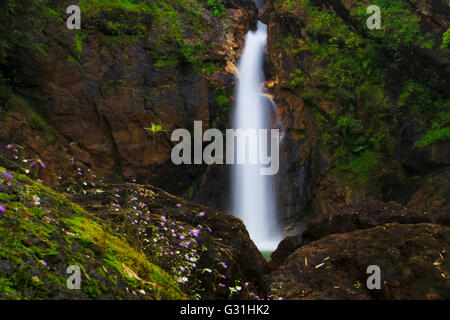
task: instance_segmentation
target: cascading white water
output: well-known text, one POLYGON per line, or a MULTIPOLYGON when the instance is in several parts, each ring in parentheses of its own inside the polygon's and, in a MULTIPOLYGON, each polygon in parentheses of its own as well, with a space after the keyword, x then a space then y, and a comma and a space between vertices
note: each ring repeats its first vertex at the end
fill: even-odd
MULTIPOLYGON (((275 203, 274 176, 261 176, 260 169, 263 165, 243 164, 233 166, 233 204, 234 214, 243 220, 249 232, 250 236, 260 251, 274 251, 280 240, 280 234, 275 216, 275 203)), ((267 26, 258 21, 257 31, 251 31, 247 34, 245 48, 239 64, 238 73, 237 101, 234 124, 236 129, 267 129, 271 127, 271 107, 268 100, 263 91, 264 85, 263 62, 264 52, 267 40, 267 26)), ((238 143, 236 148, 248 148, 248 152, 256 152, 247 146, 244 141, 244 145, 238 143)))

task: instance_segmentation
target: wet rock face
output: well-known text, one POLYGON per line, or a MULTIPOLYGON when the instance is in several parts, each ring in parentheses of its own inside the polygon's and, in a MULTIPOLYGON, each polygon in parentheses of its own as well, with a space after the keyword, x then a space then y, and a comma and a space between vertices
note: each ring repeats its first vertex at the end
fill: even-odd
POLYGON ((279 177, 279 218, 285 225, 294 220, 301 220, 300 225, 295 228, 301 232, 312 213, 311 202, 318 179, 326 170, 328 166, 328 160, 318 147, 319 132, 310 110, 306 107, 300 93, 287 89, 287 79, 291 73, 295 72, 296 66, 300 63, 307 69, 314 65, 311 57, 305 56, 303 60, 299 61, 291 55, 285 54, 280 47, 284 35, 289 34, 302 39, 303 17, 297 13, 283 13, 274 8, 273 1, 267 1, 259 14, 259 18, 268 25, 269 32, 268 37, 266 70, 269 87, 268 91, 275 97, 279 115, 282 120, 285 135, 281 145, 281 163, 279 177))
MULTIPOLYGON (((395 174, 388 176, 381 182, 370 183, 366 186, 353 186, 333 172, 336 165, 334 155, 329 153, 320 138, 329 133, 317 119, 330 124, 338 107, 338 101, 330 101, 322 91, 312 105, 301 97, 328 86, 327 81, 320 78, 320 72, 328 69, 328 61, 315 55, 310 43, 320 43, 333 36, 332 31, 318 36, 308 30, 308 26, 319 24, 312 15, 302 8, 299 2, 295 3, 269 0, 259 13, 259 18, 268 25, 268 40, 266 72, 268 81, 268 90, 274 97, 279 109, 286 133, 283 143, 282 165, 280 171, 280 219, 288 224, 293 218, 297 219, 296 232, 301 232, 311 218, 329 211, 337 207, 377 199, 385 201, 396 200, 406 204, 411 200, 414 192, 407 194, 402 190, 409 188, 410 182, 405 182, 405 174, 426 175, 448 166, 448 143, 435 143, 420 151, 413 146, 423 135, 425 130, 422 121, 413 121, 410 115, 395 115, 401 122, 398 132, 393 133, 396 149, 380 166, 393 168, 395 174), (291 81, 297 70, 301 70, 302 85, 291 81)), ((448 21, 442 18, 449 13, 449 6, 441 1, 409 1, 407 5, 418 16, 421 29, 430 33, 438 44, 442 41, 441 36, 448 28, 448 21)), ((358 21, 354 21, 350 14, 357 5, 370 6, 370 1, 325 0, 313 2, 315 8, 338 18, 344 26, 353 29, 358 21)), ((448 66, 434 51, 425 53, 419 49, 419 53, 410 65, 419 66, 414 72, 421 79, 428 73, 436 72, 441 81, 446 78, 442 70, 448 70, 448 66)), ((393 101, 397 98, 389 92, 385 97, 393 101)), ((356 107, 355 114, 361 111, 356 107)), ((436 86, 442 89, 442 83, 436 86)), ((338 49, 345 50, 344 46, 338 49)))
POLYGON ((286 262, 275 271, 268 275, 266 279, 270 294, 287 299, 450 299, 449 275, 450 271, 449 255, 450 245, 450 228, 431 224, 404 225, 396 224, 388 224, 379 227, 342 234, 328 236, 298 249, 290 255, 286 262), (365 272, 370 265, 379 265, 381 272, 381 290, 368 290, 366 282, 370 275, 365 272))
POLYGON ((401 141, 397 153, 397 155, 403 166, 412 173, 422 174, 427 174, 443 167, 448 167, 450 164, 450 145, 446 142, 435 142, 422 149, 415 148, 414 145, 421 135, 423 130, 420 126, 412 124, 407 124, 402 132, 401 141))
MULTIPOLYGON (((230 0, 224 2, 226 19, 219 19, 206 9, 195 19, 200 19, 202 27, 189 25, 192 13, 183 8, 175 7, 178 13, 185 43, 205 42, 205 50, 191 62, 179 57, 189 53, 175 51, 180 49, 174 43, 155 45, 155 39, 161 31, 153 23, 145 12, 143 22, 150 32, 145 38, 130 41, 127 36, 118 36, 107 25, 109 15, 115 15, 115 10, 105 9, 105 14, 96 16, 94 11, 84 11, 82 43, 74 44, 77 40, 74 32, 68 31, 64 25, 51 20, 45 20, 47 32, 57 36, 40 39, 49 49, 46 56, 24 53, 16 58, 18 65, 17 72, 27 85, 33 88, 33 92, 46 98, 33 102, 32 107, 58 135, 58 142, 70 151, 68 143, 76 141, 80 151, 75 157, 76 165, 92 167, 112 177, 136 178, 141 183, 150 175, 150 179, 169 191, 184 194, 193 185, 197 191, 202 189, 217 190, 217 186, 208 185, 208 178, 198 182, 205 172, 205 167, 188 169, 173 165, 170 159, 171 150, 174 144, 170 140, 171 131, 180 128, 192 130, 194 120, 202 120, 206 131, 214 121, 220 126, 225 126, 227 122, 226 112, 223 97, 232 105, 235 66, 248 30, 255 24, 257 11, 253 0, 239 1, 230 0), (164 57, 176 57, 180 62, 176 65, 159 60, 156 56, 162 52, 164 57), (153 135, 148 129, 152 123, 163 125, 164 131, 153 135), (196 61, 203 61, 201 67, 193 66, 196 61), (223 95, 220 107, 218 95, 223 95), (78 44, 77 52, 72 48, 78 44)), ((35 147, 35 132, 14 141, 7 141, 14 138, 13 129, 1 128, 0 141, 14 142, 35 147)), ((67 160, 48 155, 37 148, 33 148, 54 171, 61 171, 67 160)), ((56 10, 62 10, 63 4, 56 2, 56 10)), ((56 177, 62 172, 54 172, 56 177)))
POLYGON ((445 208, 439 212, 429 212, 410 209, 397 202, 384 203, 379 201, 373 201, 361 205, 338 208, 320 216, 309 223, 307 228, 301 237, 307 241, 312 241, 323 238, 327 235, 345 233, 361 229, 367 229, 389 223, 411 224, 426 223, 443 225, 450 227, 450 207, 445 208))

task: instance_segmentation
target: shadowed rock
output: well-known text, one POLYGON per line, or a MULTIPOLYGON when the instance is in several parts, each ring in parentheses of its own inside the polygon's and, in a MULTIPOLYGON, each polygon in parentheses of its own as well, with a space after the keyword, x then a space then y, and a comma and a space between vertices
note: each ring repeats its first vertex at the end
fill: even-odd
POLYGON ((450 264, 449 260, 450 244, 450 227, 428 224, 407 225, 393 224, 387 224, 376 228, 329 236, 304 246, 292 253, 284 264, 267 276, 267 285, 269 289, 269 294, 287 299, 450 299, 450 264), (368 290, 366 284, 369 275, 365 272, 370 265, 378 265, 381 269, 381 290, 368 290))

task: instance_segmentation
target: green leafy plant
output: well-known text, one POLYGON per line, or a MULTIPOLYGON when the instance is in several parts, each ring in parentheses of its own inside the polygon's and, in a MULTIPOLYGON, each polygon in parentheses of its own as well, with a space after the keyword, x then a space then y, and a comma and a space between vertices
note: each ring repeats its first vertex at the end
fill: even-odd
POLYGON ((225 13, 226 10, 222 2, 222 0, 208 0, 207 3, 208 7, 212 14, 216 17, 222 17, 225 13))
POLYGON ((450 28, 444 33, 443 38, 443 43, 441 47, 441 49, 443 49, 448 48, 448 47, 450 43, 450 28))
POLYGON ((158 124, 151 123, 151 128, 145 128, 145 130, 149 131, 154 135, 159 132, 165 132, 165 130, 164 130, 162 125, 158 124))
MULTIPOLYGON (((156 155, 158 151, 158 144, 156 140, 158 132, 159 133, 161 133, 166 132, 161 124, 156 124, 152 123, 150 128, 144 128, 144 129, 152 134, 152 144, 151 142, 152 148, 152 156, 156 155)), ((148 181, 153 170, 153 167, 152 163, 150 163, 146 173, 145 180, 145 185, 147 186, 148 181)))

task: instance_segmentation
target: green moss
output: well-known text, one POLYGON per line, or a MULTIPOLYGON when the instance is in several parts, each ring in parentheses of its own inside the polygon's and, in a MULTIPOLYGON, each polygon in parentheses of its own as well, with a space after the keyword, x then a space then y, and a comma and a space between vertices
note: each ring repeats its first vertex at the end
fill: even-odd
POLYGON ((97 299, 102 293, 102 289, 100 285, 98 280, 91 279, 87 279, 87 280, 83 282, 83 285, 81 289, 84 294, 90 298, 95 299, 97 299))
POLYGON ((21 294, 15 287, 15 285, 11 278, 9 277, 5 274, 1 272, 0 273, 0 297, 3 299, 11 299, 9 300, 18 299, 22 299, 22 295, 21 294))
POLYGON ((104 227, 95 222, 84 217, 76 216, 65 221, 79 236, 96 245, 103 251, 105 262, 114 267, 131 284, 138 287, 138 285, 146 287, 146 283, 151 283, 150 287, 164 298, 174 299, 178 299, 183 296, 176 283, 171 277, 158 267, 150 263, 144 255, 131 248, 125 240, 113 236, 109 233, 105 232, 104 227), (132 270, 143 280, 140 282, 126 274, 125 269, 128 268, 132 270))
POLYGON ((160 68, 177 66, 181 63, 191 63, 198 72, 204 71, 208 75, 217 69, 213 64, 205 60, 207 46, 202 39, 202 35, 206 33, 208 27, 213 25, 204 16, 204 6, 210 7, 215 16, 222 16, 221 1, 216 0, 205 3, 193 0, 184 1, 178 0, 164 1, 160 0, 152 1, 147 0, 139 2, 126 0, 120 1, 97 0, 93 1, 82 0, 78 3, 90 22, 94 21, 103 26, 105 37, 111 45, 122 45, 139 41, 147 37, 151 48, 150 52, 155 61, 155 66, 160 68))
POLYGON ((416 143, 416 147, 423 147, 434 141, 448 140, 448 132, 450 103, 443 91, 440 76, 427 69, 427 77, 419 80, 417 76, 418 71, 411 68, 414 63, 414 53, 436 48, 431 36, 421 31, 420 17, 408 1, 378 0, 371 3, 380 7, 383 14, 382 30, 368 31, 366 27, 367 13, 365 3, 354 4, 345 17, 317 2, 306 0, 275 0, 274 5, 286 31, 276 39, 277 51, 294 63, 294 71, 287 72, 283 65, 277 67, 281 82, 287 88, 299 94, 315 118, 322 134, 322 149, 330 154, 341 177, 347 182, 378 186, 384 181, 400 179, 401 172, 393 169, 396 165, 396 150, 399 142, 393 133, 404 125, 398 120, 407 118, 423 126, 427 133, 416 143), (298 23, 306 25, 306 33, 300 34, 296 26, 296 16, 300 17, 298 23), (332 104, 329 112, 317 106, 332 104), (305 68, 310 61, 321 68, 305 68), (383 170, 375 170, 374 166, 382 161, 383 170), (310 74, 305 73, 309 69, 315 70, 310 74))
POLYGON ((289 74, 289 78, 290 78, 288 83, 290 88, 303 88, 306 84, 307 82, 305 78, 304 79, 304 74, 302 70, 298 68, 296 68, 295 72, 289 74))
POLYGON ((41 132, 48 142, 53 142, 57 133, 56 133, 55 129, 50 126, 30 105, 23 97, 16 94, 11 93, 8 97, 8 105, 11 107, 12 111, 18 110, 26 116, 28 120, 29 124, 31 128, 39 130, 41 132))
POLYGON ((66 283, 67 279, 61 276, 58 276, 52 273, 47 273, 46 276, 49 280, 53 282, 58 287, 66 285, 66 283))
POLYGON ((447 128, 437 129, 433 129, 429 130, 426 134, 422 136, 420 140, 419 140, 415 143, 415 147, 422 149, 435 142, 442 141, 446 141, 450 140, 450 127, 445 127, 447 128))
POLYGON ((222 2, 222 0, 207 0, 207 7, 215 17, 221 17, 225 14, 226 10, 222 2))
POLYGON ((232 91, 222 90, 217 90, 216 93, 215 100, 217 108, 216 109, 216 113, 215 118, 212 123, 212 127, 216 127, 220 124, 226 122, 227 119, 226 119, 230 105, 230 98, 233 94, 232 91))
MULTIPOLYGON (((345 175, 349 173, 355 177, 357 182, 363 184, 370 183, 376 170, 379 163, 379 155, 374 152, 367 151, 359 155, 352 156, 347 163, 342 163, 338 168, 338 172, 345 175)), ((348 181, 350 184, 352 183, 348 181)))
POLYGON ((74 36, 74 49, 78 56, 82 56, 81 55, 83 51, 83 42, 86 38, 87 37, 85 33, 81 30, 77 30, 74 36))
POLYGON ((52 8, 47 6, 43 6, 42 8, 43 16, 44 17, 51 20, 55 21, 57 23, 64 23, 65 21, 66 20, 62 18, 64 17, 61 17, 60 13, 52 8))
POLYGON ((443 42, 441 47, 442 49, 447 48, 449 47, 450 41, 450 27, 443 35, 443 42))
MULTIPOLYGON (((0 215, 0 256, 4 259, 14 262, 17 266, 25 264, 30 267, 40 270, 45 270, 47 279, 59 285, 58 290, 64 290, 64 281, 62 275, 55 273, 56 269, 49 270, 44 264, 45 261, 52 261, 53 257, 67 259, 67 265, 74 264, 79 265, 86 279, 83 281, 82 292, 86 297, 94 299, 107 292, 104 281, 113 285, 117 285, 119 281, 101 271, 89 275, 84 267, 92 262, 86 258, 101 260, 109 263, 129 286, 143 288, 148 292, 153 293, 156 298, 173 299, 180 299, 184 297, 175 280, 164 271, 150 262, 146 256, 129 245, 125 239, 116 236, 99 218, 93 216, 77 205, 71 202, 64 196, 24 175, 15 173, 13 183, 17 191, 13 194, 4 193, 0 194, 6 212, 0 215), (34 206, 30 200, 33 195, 38 195, 41 199, 41 207, 34 206), (75 252, 72 248, 78 248, 75 252)), ((48 294, 41 281, 35 279, 30 282, 29 271, 24 269, 16 275, 17 282, 2 282, 0 276, 0 287, 10 291, 9 299, 17 296, 14 292, 21 292, 31 286, 35 293, 44 296, 48 294)))

